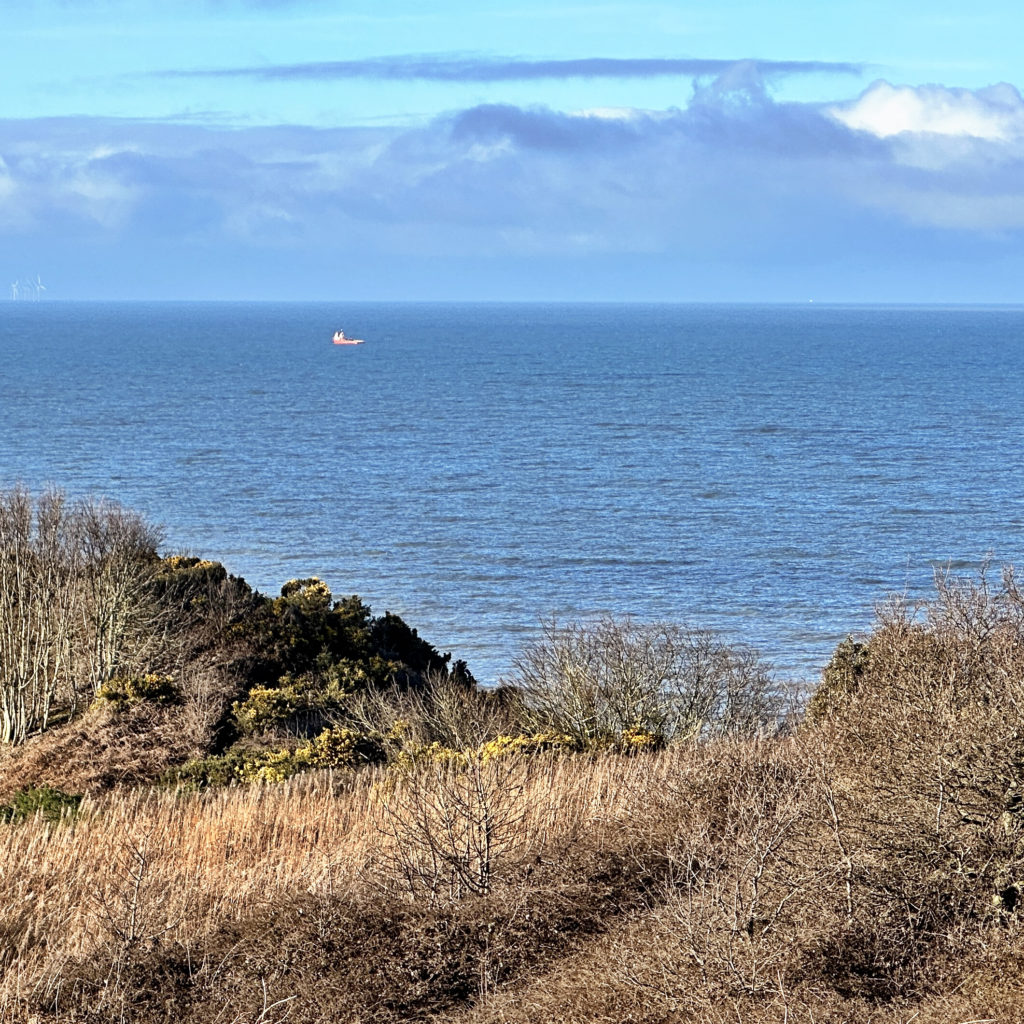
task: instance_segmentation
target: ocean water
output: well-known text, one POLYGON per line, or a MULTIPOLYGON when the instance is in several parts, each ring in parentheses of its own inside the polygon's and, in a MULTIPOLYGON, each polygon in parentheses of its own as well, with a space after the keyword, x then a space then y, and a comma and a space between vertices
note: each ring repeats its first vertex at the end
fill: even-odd
POLYGON ((707 626, 759 648, 785 676, 815 679, 838 639, 871 625, 874 604, 890 593, 927 594, 937 566, 973 571, 989 556, 997 563, 1019 560, 1024 536, 1024 309, 785 306, 10 302, 0 305, 0 488, 18 482, 116 498, 165 526, 166 548, 214 557, 267 593, 295 576, 320 575, 338 595, 358 592, 379 612, 396 611, 436 646, 466 660, 482 682, 500 679, 543 620, 609 612, 707 626), (330 334, 339 325, 368 343, 352 348, 331 346, 330 334))

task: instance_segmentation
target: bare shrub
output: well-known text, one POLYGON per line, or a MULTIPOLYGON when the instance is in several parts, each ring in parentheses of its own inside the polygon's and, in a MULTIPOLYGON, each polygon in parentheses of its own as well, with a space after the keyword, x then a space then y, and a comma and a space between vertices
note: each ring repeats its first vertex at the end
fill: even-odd
POLYGON ((639 784, 647 803, 635 816, 632 847, 642 852, 644 844, 658 844, 671 861, 668 884, 654 892, 647 944, 641 955, 616 952, 613 962, 623 984, 633 984, 686 1018, 738 999, 775 999, 781 982, 800 962, 802 945, 815 933, 820 904, 830 905, 835 875, 830 858, 822 855, 819 802, 814 787, 815 764, 802 743, 792 739, 755 740, 725 737, 697 747, 678 748, 658 764, 658 777, 639 784))
POLYGON ((100 925, 113 952, 106 994, 120 999, 125 995, 122 978, 134 965, 140 954, 153 949, 162 937, 176 927, 188 910, 184 907, 176 908, 174 917, 169 919, 167 909, 174 895, 161 885, 153 870, 152 828, 140 835, 125 837, 111 855, 108 870, 98 886, 90 895, 98 915, 100 925))
POLYGON ((975 579, 939 575, 934 599, 923 603, 891 602, 880 610, 877 625, 863 643, 838 651, 831 679, 838 682, 817 705, 813 726, 823 748, 821 784, 851 910, 820 945, 816 969, 839 990, 852 995, 907 994, 928 986, 939 964, 960 964, 977 953, 985 935, 1017 911, 1024 869, 1024 740, 1020 727, 1024 705, 1024 600, 1011 569, 994 581, 987 570, 975 579))
POLYGON ((182 697, 180 713, 181 730, 191 748, 193 756, 198 756, 212 745, 217 725, 224 718, 238 685, 220 669, 189 666, 182 673, 179 680, 179 687, 182 697))
POLYGON ((158 615, 152 585, 159 568, 157 549, 161 533, 136 513, 109 501, 86 500, 75 505, 73 525, 81 556, 82 599, 80 604, 85 626, 83 641, 87 670, 86 676, 93 692, 114 675, 142 671, 159 640, 156 622, 158 615))
POLYGON ((664 623, 642 624, 632 620, 606 617, 593 622, 574 621, 561 625, 552 620, 544 625, 541 638, 518 656, 510 683, 521 692, 538 728, 551 728, 570 735, 582 745, 620 737, 627 730, 643 730, 672 741, 728 732, 750 734, 775 723, 779 711, 777 695, 768 668, 751 648, 723 644, 710 632, 664 623))
POLYGON ((476 756, 462 761, 430 761, 416 766, 396 785, 385 803, 385 832, 393 840, 388 857, 409 895, 455 901, 471 896, 484 896, 492 891, 501 863, 524 850, 526 810, 524 796, 528 764, 518 758, 485 762, 476 756))
POLYGON ((472 750, 500 735, 516 734, 524 728, 518 695, 508 690, 485 690, 453 673, 432 671, 426 673, 421 684, 415 687, 395 684, 387 687, 374 687, 352 694, 346 702, 341 720, 353 723, 365 732, 386 734, 398 727, 404 741, 414 748, 434 744, 454 750, 472 750))

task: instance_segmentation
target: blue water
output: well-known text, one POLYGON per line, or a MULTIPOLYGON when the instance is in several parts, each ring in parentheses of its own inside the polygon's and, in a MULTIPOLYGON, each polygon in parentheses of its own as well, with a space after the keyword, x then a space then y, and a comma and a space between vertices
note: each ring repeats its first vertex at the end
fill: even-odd
POLYGON ((498 680, 543 618, 610 612, 703 625, 758 646, 785 675, 814 678, 838 639, 871 623, 873 604, 890 592, 925 593, 936 566, 1019 560, 1024 534, 1024 309, 705 306, 362 304, 101 304, 8 302, 0 307, 0 486, 59 484, 70 492, 110 495, 166 526, 167 548, 214 557, 267 593, 296 575, 320 575, 338 595, 359 592, 378 612, 397 611, 434 644, 464 658, 482 681, 498 680), (329 344, 337 325, 368 341, 352 349, 329 344))

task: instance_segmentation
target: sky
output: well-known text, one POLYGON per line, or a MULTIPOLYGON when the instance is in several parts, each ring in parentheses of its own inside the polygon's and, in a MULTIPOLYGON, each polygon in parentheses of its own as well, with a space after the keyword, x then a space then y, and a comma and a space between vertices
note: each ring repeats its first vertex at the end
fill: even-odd
POLYGON ((26 0, 3 4, 0 61, 0 296, 54 299, 532 300, 862 302, 1020 302, 1024 288, 1024 79, 1020 55, 1024 10, 1019 3, 951 0, 573 3, 545 0, 86 0, 26 0))

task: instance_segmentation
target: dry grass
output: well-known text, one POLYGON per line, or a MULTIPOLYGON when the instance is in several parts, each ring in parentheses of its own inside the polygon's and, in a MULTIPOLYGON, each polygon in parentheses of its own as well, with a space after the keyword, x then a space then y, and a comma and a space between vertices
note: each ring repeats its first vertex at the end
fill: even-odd
POLYGON ((408 776, 385 772, 306 776, 284 784, 184 794, 138 790, 87 799, 76 819, 54 824, 38 819, 0 830, 0 948, 6 969, 0 987, 0 1021, 107 1021, 247 1024, 285 1022, 445 1020, 470 1022, 587 1021, 796 1022, 1020 1020, 1024 987, 1006 968, 1020 952, 1016 915, 992 912, 985 878, 972 906, 951 875, 924 878, 905 856, 906 829, 887 847, 866 814, 856 815, 836 753, 817 729, 771 741, 729 739, 637 757, 530 759, 477 766, 477 774, 431 764, 408 776), (906 912, 908 888, 958 893, 940 934, 924 933, 906 912), (453 820, 494 823, 487 871, 480 875, 479 831, 453 829, 453 820), (462 855, 476 885, 451 885, 447 865, 462 855), (445 884, 423 884, 433 862, 445 884))
MULTIPOLYGON (((46 1006, 84 963, 106 960, 112 970, 157 948, 200 951, 206 941, 232 924, 245 932, 248 920, 311 900, 364 906, 375 900, 380 907, 412 905, 406 874, 397 866, 408 862, 410 838, 395 813, 421 797, 426 783, 436 791, 454 780, 454 770, 424 777, 367 772, 333 779, 329 774, 302 777, 285 784, 190 794, 138 790, 85 800, 76 819, 54 825, 40 819, 0 830, 0 903, 4 908, 0 947, 8 968, 0 987, 0 1004, 13 1014, 24 997, 46 1006)), ((588 856, 600 856, 603 839, 628 812, 627 797, 647 768, 644 762, 607 758, 595 761, 542 759, 482 769, 483 786, 507 786, 514 775, 519 810, 514 828, 495 852, 492 889, 503 898, 527 871, 542 877, 537 867, 547 855, 587 839, 588 856)))
POLYGON ((97 702, 79 716, 29 738, 23 745, 0 748, 0 801, 7 801, 17 790, 46 785, 71 793, 95 795, 120 786, 135 786, 156 781, 169 769, 209 752, 216 726, 237 690, 228 674, 208 669, 191 669, 180 676, 181 702, 167 705, 145 701, 119 709, 97 702))
MULTIPOLYGON (((622 916, 583 948, 559 960, 542 976, 492 994, 447 1019, 465 1024, 529 1024, 539 1020, 575 1024, 682 1022, 723 1024, 1015 1024, 1024 1018, 1024 979, 1019 968, 1023 937, 1017 915, 993 908, 988 866, 994 850, 982 841, 983 826, 975 824, 977 861, 941 866, 922 840, 914 854, 907 854, 908 823, 897 828, 877 802, 858 805, 840 790, 843 772, 821 732, 809 730, 797 737, 769 742, 738 741, 673 752, 655 761, 644 789, 649 805, 622 832, 666 850, 671 866, 664 881, 654 886, 643 912, 622 916)), ((889 792, 901 786, 890 765, 889 792)))

